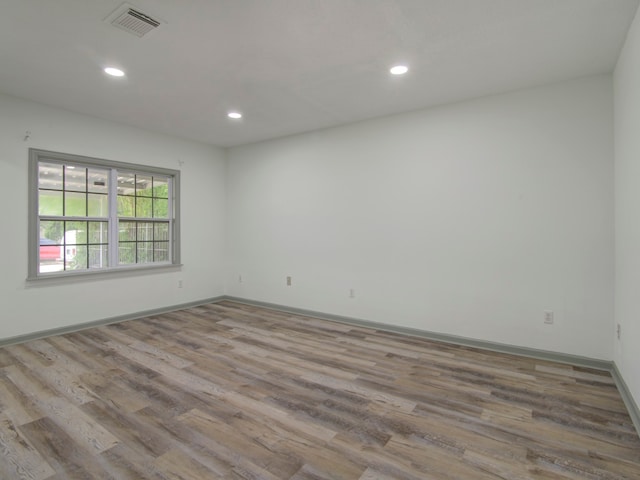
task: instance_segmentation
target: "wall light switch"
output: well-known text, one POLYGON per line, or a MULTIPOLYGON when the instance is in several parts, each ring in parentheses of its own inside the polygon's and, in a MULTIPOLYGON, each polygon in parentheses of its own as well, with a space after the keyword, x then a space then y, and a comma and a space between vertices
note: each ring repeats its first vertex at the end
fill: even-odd
POLYGON ((544 323, 547 324, 553 324, 554 322, 554 312, 552 311, 544 311, 544 323))

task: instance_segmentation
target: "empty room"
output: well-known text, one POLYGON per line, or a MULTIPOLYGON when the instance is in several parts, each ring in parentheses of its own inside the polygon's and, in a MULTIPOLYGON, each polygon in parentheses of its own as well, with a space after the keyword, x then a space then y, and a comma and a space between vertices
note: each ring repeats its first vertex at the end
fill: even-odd
POLYGON ((0 0, 0 202, 5 207, 0 282, 0 479, 199 479, 389 480, 640 479, 640 31, 639 0, 110 0, 0 0))

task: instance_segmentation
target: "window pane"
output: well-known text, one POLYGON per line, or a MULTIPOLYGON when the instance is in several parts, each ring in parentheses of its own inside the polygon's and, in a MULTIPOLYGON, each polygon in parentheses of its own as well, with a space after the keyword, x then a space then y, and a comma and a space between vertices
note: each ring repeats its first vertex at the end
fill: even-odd
POLYGON ((105 245, 91 245, 87 248, 89 249, 89 253, 88 268, 104 268, 108 266, 108 247, 105 245))
POLYGON ((66 269, 70 270, 87 269, 87 245, 67 245, 66 248, 67 252, 66 259, 66 269))
POLYGON ((137 239, 139 242, 146 241, 153 241, 153 223, 145 222, 139 222, 137 225, 137 239))
POLYGON ((125 222, 121 221, 119 224, 119 241, 136 241, 136 222, 125 222))
POLYGON ((118 174, 118 195, 135 195, 135 174, 123 174, 118 174))
POLYGON ((108 194, 109 176, 109 171, 94 169, 88 168, 88 191, 94 193, 101 193, 108 194))
POLYGON ((88 244, 108 244, 108 222, 89 222, 89 238, 88 244))
POLYGON ((168 218, 168 199, 161 199, 153 198, 153 218, 168 218))
POLYGON ((153 244, 154 243, 150 242, 137 243, 137 256, 138 254, 137 263, 148 263, 153 262, 153 244))
POLYGON ((154 240, 159 241, 169 241, 169 223, 154 223, 154 240))
POLYGON ((64 229, 64 221, 40 221, 40 239, 47 239, 57 244, 62 244, 62 241, 64 229))
POLYGON ((123 217, 135 217, 135 197, 125 196, 118 196, 117 200, 118 208, 118 216, 123 217))
POLYGON ((136 242, 120 242, 119 245, 119 264, 134 264, 136 260, 136 242))
POLYGON ((77 221, 75 222, 65 222, 65 245, 76 244, 87 244, 87 222, 77 221))
POLYGON ((136 217, 145 218, 152 218, 152 198, 137 197, 136 200, 136 217))
POLYGON ((51 191, 41 190, 39 193, 39 215, 63 216, 63 191, 51 191))
POLYGON ((87 195, 88 207, 88 216, 97 217, 108 217, 108 207, 108 196, 103 194, 91 194, 91 193, 87 195))
POLYGON ((164 262, 169 261, 169 242, 154 242, 154 261, 159 262, 164 262))
POLYGON ((82 192, 86 192, 87 187, 86 174, 86 168, 77 167, 71 166, 65 166, 65 190, 82 192))
POLYGON ((62 190, 62 182, 63 174, 62 176, 63 169, 62 165, 41 162, 39 165, 39 182, 38 184, 39 188, 62 190))
POLYGON ((65 216, 87 216, 86 205, 86 193, 65 192, 65 216))
POLYGON ((142 175, 138 174, 136 177, 136 196, 145 196, 149 197, 152 196, 152 176, 142 175))
POLYGON ((168 199, 168 179, 155 177, 153 179, 153 197, 168 199))

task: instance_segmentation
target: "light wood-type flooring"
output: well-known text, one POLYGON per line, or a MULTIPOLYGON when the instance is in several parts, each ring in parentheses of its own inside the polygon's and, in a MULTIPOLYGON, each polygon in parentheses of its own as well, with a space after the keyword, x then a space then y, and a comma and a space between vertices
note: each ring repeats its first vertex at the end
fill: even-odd
POLYGON ((479 350, 227 302, 218 303, 0 348, 0 479, 284 479, 307 480, 340 479, 420 479, 483 480, 508 479, 640 479, 640 440, 609 373, 479 350))

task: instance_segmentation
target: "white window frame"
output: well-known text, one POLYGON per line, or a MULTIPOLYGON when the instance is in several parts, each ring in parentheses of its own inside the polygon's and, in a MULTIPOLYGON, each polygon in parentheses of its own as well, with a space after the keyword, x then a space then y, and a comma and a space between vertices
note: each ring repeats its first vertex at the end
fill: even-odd
POLYGON ((180 191, 180 171, 176 170, 95 158, 71 154, 29 148, 29 187, 28 280, 63 279, 87 276, 96 277, 110 275, 117 273, 127 273, 180 267, 179 205, 180 191), (40 217, 54 217, 39 214, 39 166, 41 162, 54 163, 109 170, 110 176, 108 196, 109 210, 108 218, 96 219, 92 217, 81 218, 77 217, 58 217, 70 221, 77 219, 91 221, 98 220, 108 222, 108 248, 109 266, 102 268, 96 268, 58 271, 54 272, 39 272, 40 224, 40 217), (145 221, 154 219, 134 217, 117 217, 117 178, 118 172, 129 174, 134 173, 142 175, 161 176, 168 179, 169 204, 169 261, 120 265, 118 259, 118 221, 145 221))

